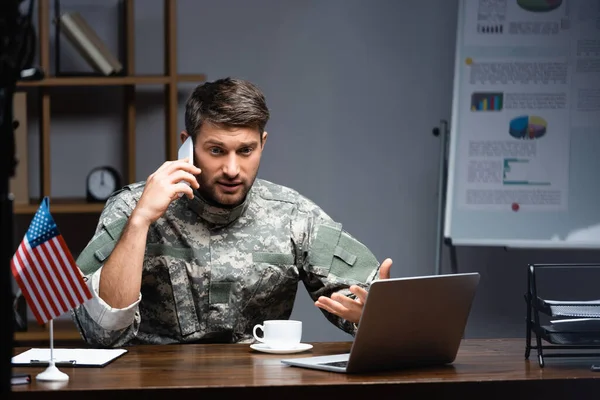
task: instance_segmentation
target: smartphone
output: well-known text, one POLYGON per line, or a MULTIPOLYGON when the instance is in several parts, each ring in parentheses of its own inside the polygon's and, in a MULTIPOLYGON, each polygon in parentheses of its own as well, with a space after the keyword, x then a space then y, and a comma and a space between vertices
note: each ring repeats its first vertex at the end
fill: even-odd
MULTIPOLYGON (((194 160, 194 149, 193 142, 191 136, 188 136, 186 140, 184 142, 180 147, 178 151, 178 159, 181 159, 188 158, 190 163, 193 164, 194 160)), ((179 193, 179 197, 183 196, 183 193, 179 193)), ((186 183, 189 187, 189 182, 184 181, 184 183, 186 183)))
POLYGON ((187 157, 188 158, 190 163, 193 164, 194 156, 194 149, 192 139, 189 135, 188 137, 181 146, 178 151, 178 159, 183 159, 187 157))

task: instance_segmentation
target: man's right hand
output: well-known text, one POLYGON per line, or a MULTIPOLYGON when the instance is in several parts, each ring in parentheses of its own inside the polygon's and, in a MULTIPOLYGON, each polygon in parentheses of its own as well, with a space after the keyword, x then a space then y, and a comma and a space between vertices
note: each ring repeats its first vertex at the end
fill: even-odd
POLYGON ((195 176, 201 173, 200 169, 189 162, 187 158, 174 161, 167 161, 147 178, 144 190, 131 217, 143 219, 149 226, 163 215, 171 202, 179 197, 179 193, 182 193, 192 200, 194 196, 192 188, 198 189, 199 185, 195 176))

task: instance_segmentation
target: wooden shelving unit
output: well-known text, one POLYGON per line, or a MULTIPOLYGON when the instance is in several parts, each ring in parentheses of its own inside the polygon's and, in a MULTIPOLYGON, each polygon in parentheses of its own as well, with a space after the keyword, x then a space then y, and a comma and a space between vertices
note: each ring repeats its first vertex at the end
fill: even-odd
MULTIPOLYGON (((86 213, 100 213, 104 207, 104 203, 90 203, 83 199, 74 199, 62 198, 64 199, 52 200, 52 214, 67 213, 77 214, 86 213)), ((22 204, 16 204, 14 207, 16 214, 34 214, 37 210, 42 199, 31 199, 31 204, 24 205, 22 204)))
MULTIPOLYGON (((158 75, 138 75, 136 76, 126 76, 104 77, 97 76, 85 77, 49 77, 39 81, 20 81, 18 84, 19 87, 46 87, 69 86, 118 86, 131 85, 170 84, 169 77, 158 75)), ((180 75, 176 78, 178 82, 196 82, 204 80, 204 75, 200 74, 198 75, 180 75)))
MULTIPOLYGON (((121 60, 126 68, 124 76, 103 76, 79 77, 47 76, 41 81, 18 81, 18 89, 35 88, 39 95, 39 127, 40 149, 39 162, 40 184, 40 197, 50 196, 51 190, 50 130, 52 89, 57 87, 74 86, 118 86, 123 88, 124 104, 124 154, 127 161, 123 177, 124 183, 134 182, 136 178, 135 164, 136 126, 135 87, 141 85, 163 85, 165 96, 165 159, 176 159, 178 145, 177 124, 177 101, 178 83, 183 82, 202 83, 206 78, 205 74, 182 75, 177 73, 176 0, 164 0, 164 50, 165 70, 164 75, 135 75, 134 0, 124 0, 124 21, 125 59, 121 60)), ((38 0, 38 39, 40 67, 48 74, 50 70, 50 5, 52 0, 38 0)), ((86 203, 85 199, 62 199, 52 198, 52 213, 99 213, 102 209, 102 204, 86 203)), ((40 202, 32 198, 29 205, 15 205, 15 214, 34 214, 40 202)))

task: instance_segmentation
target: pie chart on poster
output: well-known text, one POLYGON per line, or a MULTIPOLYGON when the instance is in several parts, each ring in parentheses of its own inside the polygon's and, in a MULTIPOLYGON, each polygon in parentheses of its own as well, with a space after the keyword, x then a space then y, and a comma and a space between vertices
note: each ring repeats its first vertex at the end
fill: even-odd
POLYGON ((532 12, 546 12, 551 11, 557 8, 562 4, 562 0, 517 0, 518 5, 523 9, 532 12))
POLYGON ((511 136, 518 139, 531 140, 538 139, 544 136, 547 130, 547 122, 542 118, 538 116, 520 116, 510 120, 509 131, 511 136))

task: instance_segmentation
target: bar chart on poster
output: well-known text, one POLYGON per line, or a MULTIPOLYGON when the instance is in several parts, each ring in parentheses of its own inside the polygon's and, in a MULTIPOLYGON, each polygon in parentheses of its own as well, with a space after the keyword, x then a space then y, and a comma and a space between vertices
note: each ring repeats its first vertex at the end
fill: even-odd
POLYGON ((600 0, 459 0, 452 112, 448 153, 448 168, 444 216, 444 239, 454 245, 479 245, 534 248, 600 248, 600 0))

